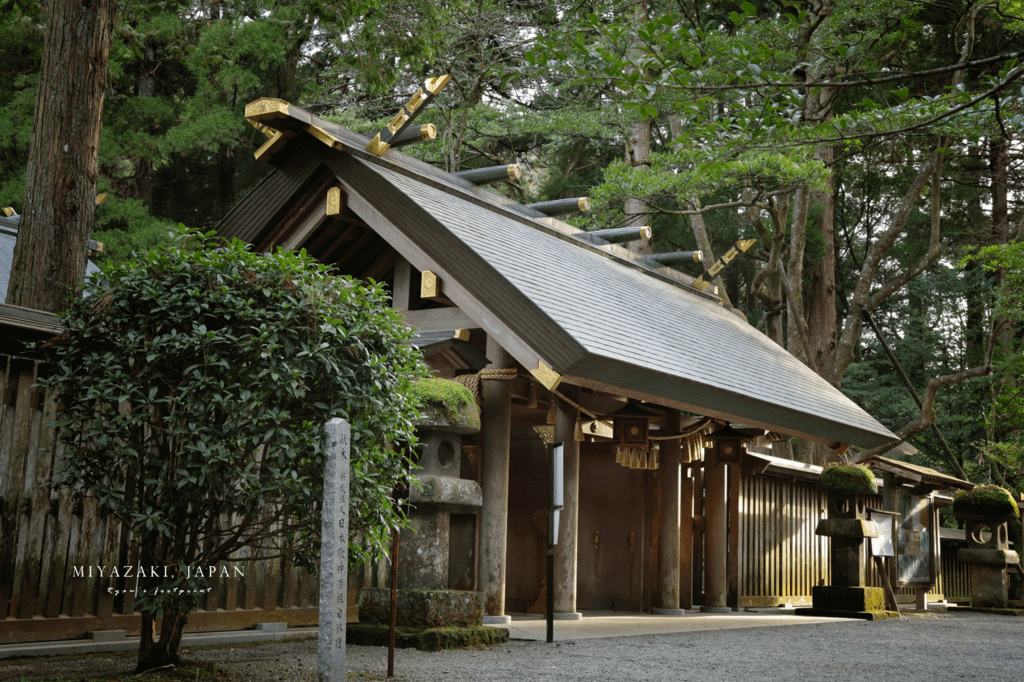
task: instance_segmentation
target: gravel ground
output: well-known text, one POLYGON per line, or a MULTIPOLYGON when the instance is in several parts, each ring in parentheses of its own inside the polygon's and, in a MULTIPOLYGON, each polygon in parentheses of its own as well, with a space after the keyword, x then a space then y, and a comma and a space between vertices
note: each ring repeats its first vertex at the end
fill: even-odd
MULTIPOLYGON (((396 680, 407 682, 517 682, 521 680, 700 682, 806 681, 811 680, 934 682, 949 680, 1024 680, 1024 619, 975 613, 921 615, 876 622, 856 621, 680 633, 651 636, 577 640, 552 644, 516 640, 490 649, 431 653, 400 649, 396 654, 396 680)), ((214 662, 231 673, 231 682, 271 682, 316 679, 316 640, 187 652, 186 660, 214 662)), ((0 680, 76 680, 92 678, 133 680, 130 657, 99 657, 86 660, 39 659, 12 664, 0 661, 0 680)), ((348 647, 346 680, 385 680, 387 651, 383 647, 348 647)))

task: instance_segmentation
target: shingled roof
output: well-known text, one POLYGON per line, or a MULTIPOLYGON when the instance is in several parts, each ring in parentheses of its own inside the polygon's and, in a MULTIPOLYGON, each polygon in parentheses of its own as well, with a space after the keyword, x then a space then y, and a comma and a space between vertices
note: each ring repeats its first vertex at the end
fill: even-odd
POLYGON ((615 247, 575 236, 577 230, 391 149, 380 159, 366 152, 366 139, 279 100, 260 100, 247 109, 248 119, 279 133, 258 155, 278 168, 231 212, 217 228, 222 236, 242 238, 263 248, 288 242, 288 233, 302 229, 295 204, 314 187, 326 187, 324 176, 344 190, 346 206, 418 270, 429 270, 441 277, 446 295, 527 369, 552 370, 567 382, 825 442, 875 446, 895 439, 893 434, 817 374, 707 294, 689 286, 691 278, 615 247))

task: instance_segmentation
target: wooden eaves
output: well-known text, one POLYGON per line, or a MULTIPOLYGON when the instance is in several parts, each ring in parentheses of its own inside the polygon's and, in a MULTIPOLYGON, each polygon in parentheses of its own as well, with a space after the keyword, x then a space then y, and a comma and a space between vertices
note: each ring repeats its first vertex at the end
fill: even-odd
POLYGON ((706 293, 691 286, 692 278, 616 246, 579 238, 576 228, 542 216, 522 205, 391 149, 379 159, 365 151, 367 139, 279 100, 260 100, 246 109, 249 121, 280 137, 260 157, 277 168, 220 223, 217 232, 226 237, 238 237, 264 250, 279 244, 304 247, 297 231, 313 236, 321 219, 320 198, 325 187, 338 187, 344 196, 344 214, 353 226, 361 222, 416 269, 434 273, 443 281, 445 294, 473 324, 495 338, 520 363, 546 384, 559 381, 823 442, 875 446, 895 439, 894 435, 803 364, 706 293))

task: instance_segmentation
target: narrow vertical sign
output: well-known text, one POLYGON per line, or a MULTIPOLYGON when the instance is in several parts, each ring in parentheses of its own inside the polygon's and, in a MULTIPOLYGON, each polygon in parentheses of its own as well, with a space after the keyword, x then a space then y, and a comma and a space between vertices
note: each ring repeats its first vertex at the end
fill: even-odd
POLYGON ((332 419, 325 427, 327 453, 325 461, 320 568, 318 658, 318 682, 333 682, 344 679, 347 600, 348 526, 350 443, 350 425, 342 419, 332 419))

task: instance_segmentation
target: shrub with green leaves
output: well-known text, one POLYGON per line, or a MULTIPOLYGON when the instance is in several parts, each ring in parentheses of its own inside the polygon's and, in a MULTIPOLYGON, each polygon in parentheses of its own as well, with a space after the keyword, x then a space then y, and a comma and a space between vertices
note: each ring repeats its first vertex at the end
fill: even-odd
POLYGON ((821 485, 831 492, 842 494, 873 494, 877 492, 877 486, 874 475, 866 466, 853 464, 833 464, 824 468, 820 479, 821 485))
MULTIPOLYGON (((73 300, 62 316, 63 333, 45 346, 53 369, 44 383, 59 390, 58 437, 66 448, 54 482, 97 500, 100 513, 110 513, 132 528, 143 565, 210 566, 231 559, 241 547, 262 548, 264 556, 283 555, 312 568, 318 557, 324 457, 323 424, 334 416, 348 420, 352 428, 350 527, 366 544, 349 543, 354 564, 385 547, 392 529, 404 523, 399 507, 389 501, 393 487, 405 485, 410 465, 404 449, 391 447, 393 442, 413 442, 418 403, 410 387, 426 371, 419 353, 404 343, 411 333, 389 307, 384 286, 333 276, 302 253, 256 254, 239 241, 224 245, 211 234, 189 233, 182 228, 168 245, 106 268, 87 281, 87 297, 73 300)), ((195 604, 194 596, 152 596, 165 578, 143 577, 136 603, 146 617, 187 613, 195 604)), ((203 587, 204 578, 176 578, 179 587, 203 587)))
POLYGON ((1004 488, 993 484, 977 485, 971 491, 963 490, 959 491, 954 498, 952 510, 955 517, 960 518, 975 516, 995 518, 1007 517, 1011 516, 1015 518, 1019 516, 1019 508, 1011 493, 1004 488))

